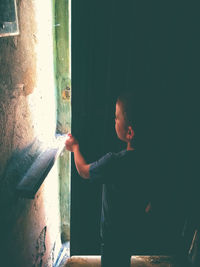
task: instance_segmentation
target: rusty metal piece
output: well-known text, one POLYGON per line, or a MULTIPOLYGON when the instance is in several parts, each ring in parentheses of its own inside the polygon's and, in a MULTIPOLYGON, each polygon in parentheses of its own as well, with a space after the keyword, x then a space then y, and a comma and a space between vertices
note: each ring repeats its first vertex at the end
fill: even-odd
POLYGON ((62 99, 64 100, 68 100, 68 102, 71 98, 71 91, 69 87, 66 87, 66 88, 62 90, 62 99))

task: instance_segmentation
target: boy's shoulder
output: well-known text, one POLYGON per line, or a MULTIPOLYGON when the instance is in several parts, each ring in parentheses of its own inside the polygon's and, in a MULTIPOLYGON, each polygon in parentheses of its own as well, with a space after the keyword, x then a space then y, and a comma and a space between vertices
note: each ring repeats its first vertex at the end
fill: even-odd
POLYGON ((115 153, 115 152, 110 155, 112 159, 113 163, 117 167, 118 164, 119 168, 121 167, 119 166, 125 165, 125 166, 134 164, 136 160, 136 151, 132 150, 134 151, 126 150, 122 150, 122 151, 115 153))
POLYGON ((107 153, 99 159, 91 164, 91 167, 96 167, 98 164, 98 166, 111 164, 117 164, 119 162, 123 161, 127 161, 129 159, 131 160, 136 157, 134 156, 136 155, 135 151, 131 151, 123 150, 119 152, 109 152, 107 153))
POLYGON ((136 156, 136 151, 134 150, 122 150, 122 151, 115 153, 113 153, 113 156, 117 158, 128 158, 129 157, 130 158, 136 156))
POLYGON ((117 165, 119 161, 119 163, 120 163, 124 161, 131 160, 135 157, 135 151, 131 151, 123 150, 119 152, 109 152, 107 153, 98 160, 92 164, 92 167, 96 166, 107 165, 113 165, 111 164, 117 165))

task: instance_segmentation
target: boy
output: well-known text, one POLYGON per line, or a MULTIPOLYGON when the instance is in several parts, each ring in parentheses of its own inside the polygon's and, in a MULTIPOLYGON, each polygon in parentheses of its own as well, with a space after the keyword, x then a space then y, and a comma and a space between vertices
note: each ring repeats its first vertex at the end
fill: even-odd
POLYGON ((130 267, 130 261, 131 253, 135 252, 142 247, 142 234, 144 235, 145 228, 143 224, 145 220, 145 209, 148 203, 144 196, 144 181, 139 174, 141 170, 139 162, 136 156, 136 149, 135 145, 136 137, 136 126, 135 122, 136 112, 134 94, 131 92, 120 96, 117 101, 116 105, 115 120, 115 127, 116 133, 119 139, 126 143, 126 149, 118 153, 109 153, 94 163, 87 164, 80 151, 78 142, 70 133, 66 142, 66 149, 74 153, 75 165, 80 176, 93 182, 99 183, 103 185, 102 200, 101 231, 102 242, 101 253, 101 266, 106 267, 130 267))

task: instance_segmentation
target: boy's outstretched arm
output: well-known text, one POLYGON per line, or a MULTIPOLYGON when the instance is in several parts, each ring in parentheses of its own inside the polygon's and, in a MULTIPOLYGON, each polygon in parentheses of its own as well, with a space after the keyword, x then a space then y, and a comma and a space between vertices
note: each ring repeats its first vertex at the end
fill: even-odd
POLYGON ((66 149, 74 153, 74 159, 77 170, 80 176, 86 179, 90 178, 89 177, 89 172, 90 164, 87 164, 84 158, 80 152, 79 145, 78 141, 70 134, 68 134, 68 138, 65 143, 65 145, 66 149))

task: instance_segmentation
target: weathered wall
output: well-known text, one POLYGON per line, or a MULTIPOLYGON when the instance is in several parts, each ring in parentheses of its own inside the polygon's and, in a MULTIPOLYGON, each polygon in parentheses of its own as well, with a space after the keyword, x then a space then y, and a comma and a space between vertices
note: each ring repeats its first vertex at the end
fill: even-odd
POLYGON ((0 38, 0 134, 0 240, 0 261, 3 266, 52 266, 56 259, 57 254, 60 248, 59 217, 59 193, 57 168, 56 164, 49 174, 44 183, 38 192, 34 200, 23 199, 18 197, 15 190, 17 184, 37 155, 41 141, 49 141, 55 132, 55 98, 53 72, 52 23, 52 10, 51 5, 42 4, 41 1, 17 0, 20 32, 20 36, 0 38))

